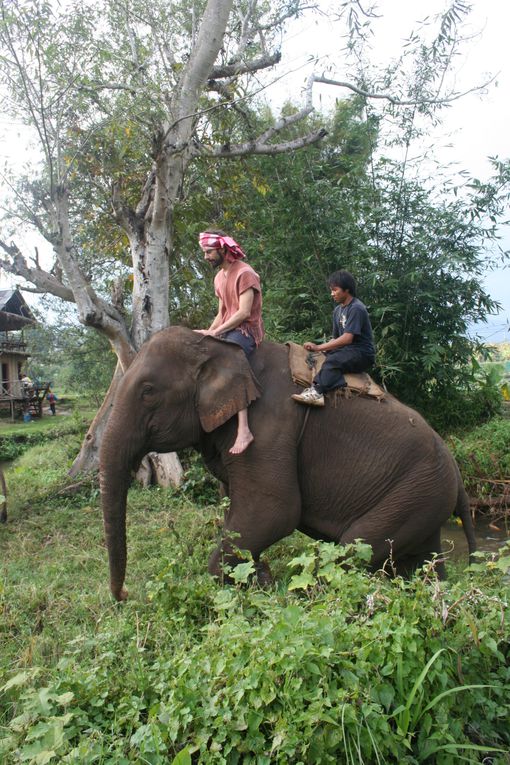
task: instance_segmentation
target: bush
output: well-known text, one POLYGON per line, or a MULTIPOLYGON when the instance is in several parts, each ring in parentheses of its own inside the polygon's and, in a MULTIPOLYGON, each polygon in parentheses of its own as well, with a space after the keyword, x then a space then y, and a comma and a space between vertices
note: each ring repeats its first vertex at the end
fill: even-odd
POLYGON ((510 419, 495 418, 489 422, 476 428, 463 436, 451 436, 448 440, 448 444, 452 450, 461 471, 467 491, 471 496, 480 497, 496 493, 495 486, 504 484, 510 474, 510 419))
POLYGON ((207 556, 220 532, 223 502, 197 508, 185 495, 155 487, 148 491, 133 487, 128 498, 129 601, 113 605, 107 590, 107 559, 96 490, 68 498, 55 494, 64 479, 72 445, 70 437, 29 450, 10 470, 11 512, 9 524, 0 530, 0 674, 0 761, 6 765, 53 763, 126 765, 131 762, 154 765, 227 764, 368 763, 454 765, 461 761, 509 765, 510 660, 508 582, 510 547, 487 559, 480 557, 468 574, 457 574, 447 583, 438 583, 430 566, 409 582, 366 573, 367 547, 359 544, 344 547, 308 541, 298 532, 267 551, 278 585, 263 592, 250 581, 254 563, 248 560, 230 573, 238 584, 224 589, 206 573, 207 556))
POLYGON ((196 452, 192 450, 187 450, 179 454, 184 471, 184 479, 182 485, 176 492, 177 494, 185 497, 191 502, 195 503, 199 506, 204 506, 218 502, 220 498, 221 491, 219 482, 206 468, 200 455, 196 452))
POLYGON ((108 752, 108 763, 143 762, 165 765, 183 748, 201 763, 418 763, 455 764, 462 758, 472 763, 490 755, 492 764, 508 762, 510 693, 509 642, 505 621, 509 617, 503 575, 510 565, 510 548, 490 564, 479 562, 477 587, 464 583, 440 587, 429 570, 409 583, 365 574, 366 545, 342 547, 314 542, 288 564, 293 572, 287 587, 267 593, 252 586, 221 589, 205 576, 193 582, 186 575, 185 556, 179 552, 148 588, 150 607, 127 605, 122 616, 103 619, 95 635, 85 635, 68 643, 55 671, 41 683, 36 670, 18 672, 2 687, 10 709, 2 751, 12 753, 14 762, 50 762, 52 752, 59 762, 94 763, 108 752), (167 642, 160 643, 163 623, 167 642))

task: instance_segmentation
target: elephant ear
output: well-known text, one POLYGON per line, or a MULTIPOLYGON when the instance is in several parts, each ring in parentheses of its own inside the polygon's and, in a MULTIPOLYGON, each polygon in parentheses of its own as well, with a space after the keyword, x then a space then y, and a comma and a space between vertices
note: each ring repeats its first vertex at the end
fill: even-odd
POLYGON ((198 374, 197 389, 198 415, 202 426, 206 432, 210 432, 223 424, 238 412, 248 407, 251 402, 260 396, 261 390, 243 350, 235 344, 209 337, 204 337, 202 342, 206 351, 206 358, 201 364, 198 374))

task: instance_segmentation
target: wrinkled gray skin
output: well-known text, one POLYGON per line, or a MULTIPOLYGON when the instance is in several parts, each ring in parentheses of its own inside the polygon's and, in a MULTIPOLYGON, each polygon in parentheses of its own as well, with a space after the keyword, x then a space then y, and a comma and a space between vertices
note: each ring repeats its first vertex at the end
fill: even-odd
MULTIPOLYGON (((0 502, 0 522, 4 524, 7 520, 7 505, 6 501, 2 501, 4 502, 0 502)), ((0 492, 3 496, 7 497, 7 489, 5 480, 3 472, 0 467, 0 492)))
MULTIPOLYGON (((126 496, 132 471, 148 451, 168 452, 192 446, 200 451, 210 471, 226 485, 231 500, 221 543, 211 556, 208 571, 219 576, 222 561, 235 563, 235 554, 229 541, 229 532, 236 532, 234 541, 237 548, 250 550, 258 566, 259 580, 268 580, 269 570, 258 558, 265 549, 297 528, 313 538, 348 543, 360 537, 373 547, 372 569, 383 567, 391 553, 395 569, 405 574, 440 551, 440 525, 455 512, 462 520, 471 552, 476 548, 467 499, 456 464, 443 441, 417 413, 390 397, 381 402, 361 397, 345 400, 328 396, 325 408, 307 408, 289 399, 298 389, 290 378, 287 347, 264 341, 253 357, 253 374, 241 348, 181 327, 171 327, 157 334, 142 348, 123 379, 112 410, 100 453, 101 490, 105 530, 110 564, 110 588, 117 601, 125 598, 126 542, 126 496), (256 439, 243 454, 233 456, 228 451, 234 440, 237 420, 235 413, 249 404, 249 422, 256 439)), ((437 564, 440 575, 444 575, 443 564, 437 564)))

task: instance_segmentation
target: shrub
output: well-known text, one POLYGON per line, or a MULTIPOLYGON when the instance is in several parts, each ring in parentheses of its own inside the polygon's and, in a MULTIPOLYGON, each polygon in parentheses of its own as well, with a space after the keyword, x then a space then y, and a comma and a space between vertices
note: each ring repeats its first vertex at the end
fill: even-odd
POLYGON ((69 642, 56 670, 41 684, 36 670, 17 673, 2 688, 9 710, 2 750, 12 754, 14 762, 49 762, 54 757, 66 763, 127 762, 168 763, 179 751, 188 763, 190 753, 199 763, 418 763, 455 764, 461 759, 472 763, 490 755, 492 763, 508 763, 510 693, 509 640, 505 622, 509 615, 503 576, 510 565, 509 547, 499 558, 477 564, 477 584, 439 585, 430 570, 409 582, 367 575, 363 570, 366 545, 340 547, 314 542, 288 564, 293 572, 286 590, 261 591, 252 586, 221 589, 205 578, 191 586, 182 576, 185 557, 181 552, 149 587, 150 607, 127 606, 128 614, 104 620, 96 633, 69 642))
POLYGON ((460 437, 452 436, 448 439, 448 443, 453 452, 461 471, 464 482, 470 495, 475 496, 481 496, 497 493, 497 485, 503 486, 510 473, 510 419, 495 418, 489 422, 476 428, 460 437))

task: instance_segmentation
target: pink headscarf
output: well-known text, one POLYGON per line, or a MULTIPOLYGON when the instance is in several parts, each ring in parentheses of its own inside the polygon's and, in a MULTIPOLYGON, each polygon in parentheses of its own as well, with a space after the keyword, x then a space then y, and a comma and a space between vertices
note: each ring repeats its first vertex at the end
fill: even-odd
POLYGON ((246 257, 244 252, 232 237, 206 232, 199 233, 199 242, 200 246, 203 250, 208 249, 219 249, 224 247, 226 251, 225 258, 230 261, 241 259, 246 257))

